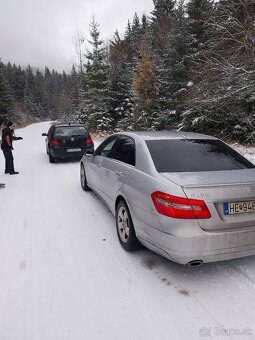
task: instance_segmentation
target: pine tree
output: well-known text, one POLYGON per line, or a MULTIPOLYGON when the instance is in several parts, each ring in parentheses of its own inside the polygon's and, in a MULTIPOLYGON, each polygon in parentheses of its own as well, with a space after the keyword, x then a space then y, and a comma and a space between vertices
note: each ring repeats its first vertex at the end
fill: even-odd
POLYGON ((78 91, 80 80, 80 75, 73 69, 70 75, 64 72, 61 74, 55 71, 50 71, 46 66, 44 74, 38 69, 34 71, 30 65, 24 70, 14 64, 7 63, 7 65, 2 64, 2 68, 4 73, 4 77, 8 92, 11 99, 11 103, 8 116, 17 122, 23 122, 28 120, 32 117, 40 119, 51 119, 66 118, 67 116, 69 122, 75 113, 77 118, 78 102, 78 91))
POLYGON ((127 26, 125 30, 124 39, 126 48, 127 58, 127 62, 130 66, 133 62, 133 58, 134 54, 132 43, 132 33, 131 24, 129 20, 127 26))
POLYGON ((204 46, 208 38, 207 33, 207 28, 210 20, 213 14, 213 0, 191 0, 187 3, 188 25, 188 29, 193 39, 191 40, 190 44, 193 48, 193 53, 196 55, 204 46))
POLYGON ((27 112, 32 115, 36 115, 37 114, 35 98, 34 78, 33 72, 31 66, 29 65, 25 71, 25 77, 24 96, 24 105, 27 112))
POLYGON ((71 106, 69 114, 69 120, 74 122, 78 122, 78 115, 77 115, 79 104, 79 90, 81 82, 81 74, 83 73, 78 73, 73 64, 71 73, 67 87, 67 94, 69 94, 71 103, 71 106))
POLYGON ((120 39, 118 32, 115 32, 114 36, 110 43, 110 54, 109 58, 110 66, 110 79, 111 101, 111 116, 113 119, 113 126, 118 130, 122 130, 127 128, 131 126, 130 119, 132 119, 132 112, 131 93, 130 89, 132 80, 132 72, 133 68, 130 59, 129 51, 130 47, 129 43, 125 38, 124 40, 120 39))
POLYGON ((188 81, 188 67, 187 58, 190 52, 189 42, 191 38, 187 28, 187 20, 184 8, 184 1, 180 1, 178 8, 174 11, 172 19, 172 27, 171 31, 168 35, 164 54, 158 59, 157 66, 157 72, 159 80, 159 99, 157 105, 158 116, 155 119, 154 125, 159 129, 176 129, 180 119, 179 117, 184 107, 183 101, 187 91, 188 81))
POLYGON ((243 141, 250 141, 255 140, 254 132, 255 124, 254 118, 255 96, 254 90, 255 86, 254 72, 255 68, 254 61, 254 38, 255 34, 254 17, 254 4, 253 0, 220 0, 215 6, 214 13, 210 18, 206 34, 208 38, 203 51, 203 57, 200 61, 200 67, 197 72, 199 81, 191 98, 189 107, 187 111, 184 115, 183 127, 190 130, 199 131, 203 130, 207 133, 216 134, 223 138, 234 138, 243 141))
POLYGON ((47 66, 46 65, 44 71, 45 87, 47 102, 47 110, 48 116, 52 118, 53 119, 57 118, 56 115, 56 113, 54 111, 54 85, 51 72, 47 66))
POLYGON ((153 47, 154 52, 157 54, 157 60, 164 55, 166 51, 166 47, 169 35, 171 31, 173 26, 174 10, 176 4, 176 0, 153 0, 154 6, 154 10, 151 12, 152 16, 151 18, 152 22, 153 47))
POLYGON ((154 6, 154 8, 152 12, 151 13, 155 21, 159 21, 161 18, 165 17, 169 17, 172 15, 176 1, 170 0, 153 0, 154 6))
MULTIPOLYGON (((133 129, 135 125, 135 110, 137 118, 142 111, 144 103, 140 101, 138 93, 134 89, 138 83, 138 79, 142 74, 140 67, 145 55, 143 51, 142 45, 146 41, 150 47, 151 45, 151 28, 147 18, 144 14, 140 20, 136 12, 131 25, 129 21, 128 23, 123 40, 119 38, 119 34, 115 34, 114 39, 111 43, 110 50, 111 76, 112 103, 114 112, 113 116, 117 121, 116 130, 133 129), (137 93, 137 97, 135 100, 133 94, 137 93), (134 81, 133 76, 136 75, 136 80, 134 81)), ((143 112, 145 117, 149 112, 143 112)))
POLYGON ((138 64, 133 76, 133 80, 132 85, 133 95, 135 103, 134 122, 134 129, 141 129, 152 128, 152 116, 155 106, 157 99, 158 92, 157 85, 157 79, 155 71, 155 66, 152 57, 150 49, 147 41, 145 40, 142 45, 141 52, 141 60, 138 64))
POLYGON ((133 55, 133 60, 132 60, 134 64, 136 63, 139 57, 139 53, 142 39, 142 28, 139 17, 138 17, 137 13, 135 13, 132 24, 131 29, 131 43, 133 55))
POLYGON ((8 118, 12 114, 13 110, 13 98, 12 96, 10 87, 8 82, 4 65, 0 59, 0 119, 1 123, 8 118))
POLYGON ((17 66, 13 65, 13 76, 14 82, 12 85, 13 93, 14 91, 15 100, 22 103, 24 100, 24 94, 25 78, 25 74, 24 70, 22 70, 20 66, 16 67, 17 66))
POLYGON ((112 120, 109 112, 110 108, 109 79, 109 67, 107 59, 107 52, 105 47, 103 47, 103 42, 99 37, 100 33, 98 29, 99 26, 93 17, 90 27, 91 27, 90 33, 92 40, 88 42, 92 45, 92 51, 89 51, 87 55, 87 63, 85 66, 86 71, 84 77, 85 88, 84 111, 80 118, 84 123, 88 123, 89 127, 95 130, 97 129, 102 130, 108 130, 112 128, 112 120))
POLYGON ((40 119, 43 119, 47 117, 47 102, 46 95, 44 78, 41 72, 37 69, 34 78, 34 94, 36 110, 36 113, 40 119))

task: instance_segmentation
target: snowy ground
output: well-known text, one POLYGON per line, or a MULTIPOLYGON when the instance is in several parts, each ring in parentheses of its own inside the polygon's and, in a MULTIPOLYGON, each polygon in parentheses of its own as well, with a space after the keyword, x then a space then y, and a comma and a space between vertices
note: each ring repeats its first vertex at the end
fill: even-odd
MULTIPOLYGON (((145 249, 132 253, 125 252, 119 244, 115 230, 114 218, 104 205, 93 192, 83 192, 80 187, 79 178, 79 162, 49 163, 45 151, 44 138, 40 134, 48 130, 49 123, 38 123, 17 131, 17 135, 23 136, 25 140, 14 142, 15 165, 20 174, 16 176, 3 175, 3 158, 0 154, 0 182, 6 183, 6 188, 0 191, 0 340, 58 340, 123 339, 188 340, 205 338, 226 339, 255 339, 255 257, 251 257, 218 263, 206 264, 198 268, 188 268, 171 262, 145 249)), ((254 160, 253 149, 247 149, 235 146, 250 159, 254 160)))

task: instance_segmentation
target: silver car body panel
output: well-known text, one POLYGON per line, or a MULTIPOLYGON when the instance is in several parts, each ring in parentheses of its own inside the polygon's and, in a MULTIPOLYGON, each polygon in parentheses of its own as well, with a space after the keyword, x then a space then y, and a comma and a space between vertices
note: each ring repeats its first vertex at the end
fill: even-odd
POLYGON ((255 200, 255 173, 254 169, 243 169, 241 170, 236 170, 193 173, 161 174, 165 177, 170 179, 183 188, 183 190, 188 198, 204 200, 206 203, 212 215, 212 219, 199 220, 199 223, 202 229, 209 231, 222 231, 226 229, 231 229, 243 227, 251 227, 255 226, 255 212, 244 214, 224 215, 223 203, 228 203, 242 201, 248 201, 255 200))
POLYGON ((176 262, 185 264, 193 260, 200 260, 207 262, 236 258, 255 254, 255 213, 231 215, 223 215, 223 203, 250 200, 255 200, 255 169, 249 169, 225 171, 214 171, 190 173, 158 173, 156 169, 145 141, 149 139, 179 139, 183 138, 206 139, 217 139, 206 135, 162 132, 131 132, 118 134, 129 136, 134 139, 136 148, 136 165, 132 166, 117 160, 98 155, 94 156, 84 155, 81 161, 85 166, 88 184, 105 202, 113 214, 115 214, 116 200, 121 196, 128 204, 138 239, 148 248, 176 262), (158 191, 180 197, 186 197, 205 201, 212 215, 211 219, 177 219, 168 217, 158 213, 151 199, 151 193, 158 191))

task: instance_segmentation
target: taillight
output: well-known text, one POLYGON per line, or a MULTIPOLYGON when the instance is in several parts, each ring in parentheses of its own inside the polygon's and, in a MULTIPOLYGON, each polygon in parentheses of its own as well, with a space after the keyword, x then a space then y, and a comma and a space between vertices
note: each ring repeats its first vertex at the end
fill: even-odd
POLYGON ((159 213, 168 216, 175 218, 186 219, 209 219, 211 216, 210 212, 204 201, 178 197, 174 196, 158 191, 151 194, 152 199, 156 209, 159 213))
POLYGON ((93 144, 92 138, 89 136, 88 138, 87 136, 86 143, 87 144, 93 144))
POLYGON ((53 146, 59 145, 59 141, 56 139, 52 139, 51 144, 53 146))

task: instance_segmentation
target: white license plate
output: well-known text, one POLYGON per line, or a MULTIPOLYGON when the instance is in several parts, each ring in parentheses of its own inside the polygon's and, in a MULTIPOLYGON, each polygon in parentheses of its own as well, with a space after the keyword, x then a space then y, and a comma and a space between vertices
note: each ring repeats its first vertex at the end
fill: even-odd
POLYGON ((229 203, 224 203, 224 214, 227 215, 235 214, 246 213, 254 212, 255 210, 255 202, 254 200, 252 201, 235 202, 229 203))
POLYGON ((80 152, 81 150, 81 148, 70 148, 72 149, 67 149, 66 152, 80 152))

